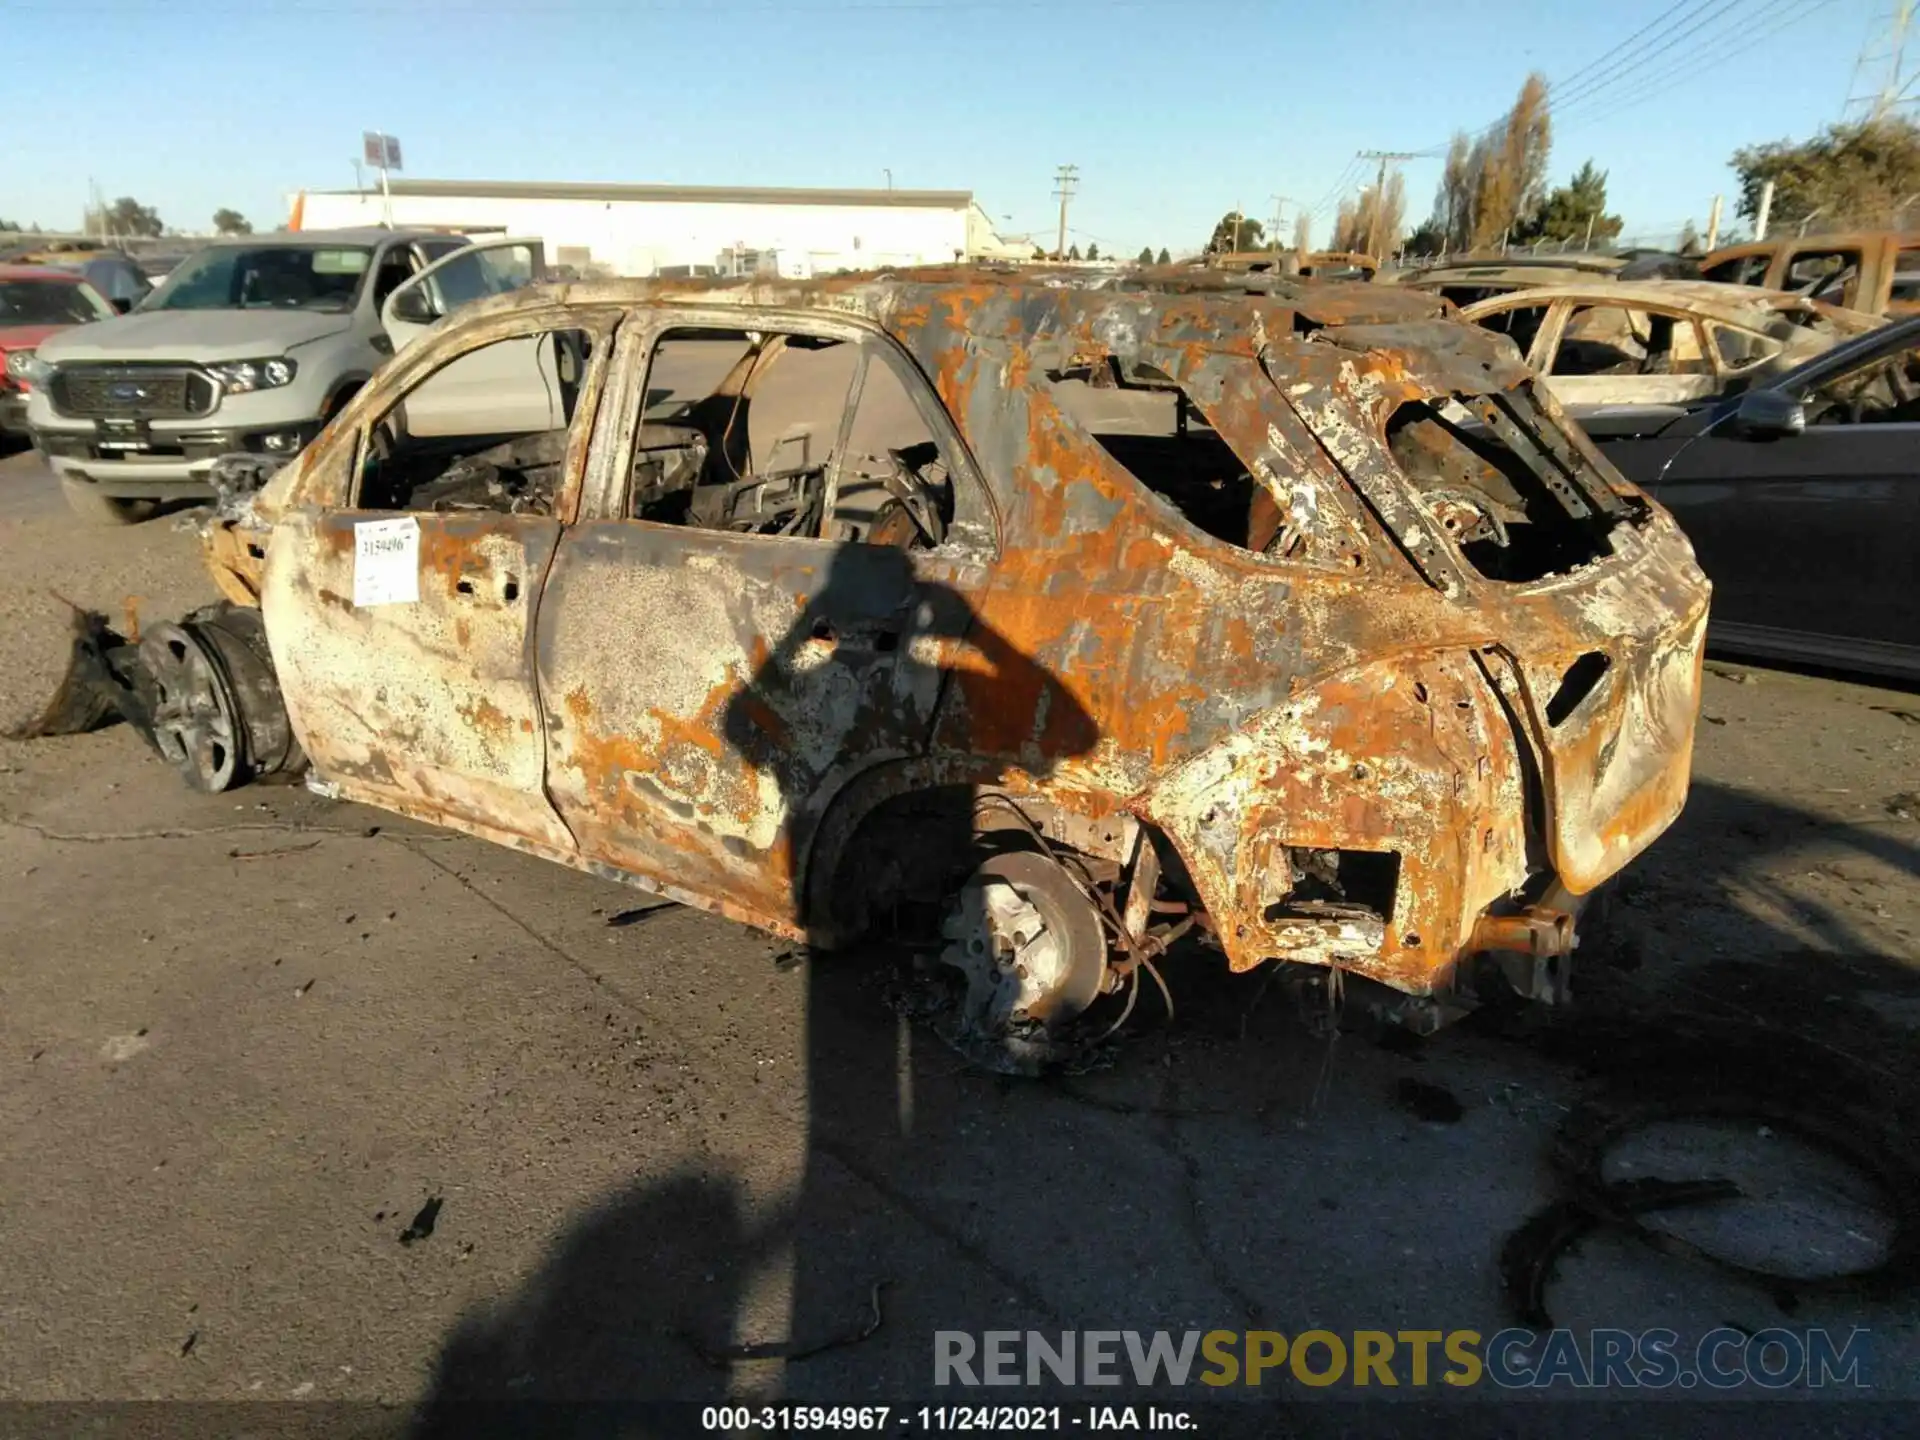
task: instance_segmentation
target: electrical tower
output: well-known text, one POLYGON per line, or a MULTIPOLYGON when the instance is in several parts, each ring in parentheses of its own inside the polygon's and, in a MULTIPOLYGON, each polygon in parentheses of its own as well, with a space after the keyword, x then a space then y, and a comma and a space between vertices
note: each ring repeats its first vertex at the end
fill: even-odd
POLYGON ((1055 258, 1062 261, 1066 255, 1067 215, 1069 202, 1078 186, 1077 165, 1065 164, 1056 169, 1054 195, 1059 199, 1059 230, 1055 258))
POLYGON ((1890 12, 1875 16, 1855 64, 1842 117, 1870 122, 1915 103, 1920 97, 1912 93, 1920 79, 1920 53, 1916 53, 1911 29, 1916 7, 1915 0, 1897 0, 1890 12))

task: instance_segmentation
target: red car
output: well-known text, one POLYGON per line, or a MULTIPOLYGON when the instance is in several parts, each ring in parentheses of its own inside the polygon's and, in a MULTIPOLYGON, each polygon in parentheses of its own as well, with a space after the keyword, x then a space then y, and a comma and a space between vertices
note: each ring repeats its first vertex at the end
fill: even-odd
POLYGON ((26 396, 31 383, 31 364, 37 346, 59 330, 99 319, 112 318, 116 310, 83 278, 74 272, 38 266, 0 264, 0 435, 26 436, 26 396))

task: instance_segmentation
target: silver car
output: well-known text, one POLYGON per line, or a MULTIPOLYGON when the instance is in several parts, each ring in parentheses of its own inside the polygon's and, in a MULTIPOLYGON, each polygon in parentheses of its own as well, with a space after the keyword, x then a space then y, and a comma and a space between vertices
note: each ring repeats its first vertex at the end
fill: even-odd
POLYGON ((39 348, 31 372, 27 425, 78 514, 99 521, 122 524, 144 518, 162 501, 211 496, 210 471, 219 456, 243 452, 280 460, 297 455, 396 349, 460 303, 517 288, 539 277, 543 256, 538 242, 500 239, 473 246, 465 237, 440 233, 363 229, 237 237, 210 245, 184 261, 132 312, 50 340, 39 348))

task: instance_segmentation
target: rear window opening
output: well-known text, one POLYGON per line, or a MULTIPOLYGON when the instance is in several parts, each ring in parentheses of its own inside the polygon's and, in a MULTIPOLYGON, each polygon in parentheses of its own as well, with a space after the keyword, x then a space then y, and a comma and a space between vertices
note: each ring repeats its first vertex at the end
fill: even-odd
POLYGON ((1390 418, 1385 431, 1393 456, 1427 508, 1481 576, 1497 581, 1525 583, 1568 572, 1610 553, 1606 538, 1621 511, 1576 484, 1555 454, 1569 453, 1565 439, 1545 433, 1545 422, 1530 405, 1507 396, 1411 402, 1401 405, 1390 418))
POLYGON ((1121 365, 1107 356, 1090 361, 1078 361, 1046 374, 1054 398, 1118 463, 1206 534, 1241 548, 1255 549, 1255 496, 1265 492, 1174 380, 1147 366, 1121 365))

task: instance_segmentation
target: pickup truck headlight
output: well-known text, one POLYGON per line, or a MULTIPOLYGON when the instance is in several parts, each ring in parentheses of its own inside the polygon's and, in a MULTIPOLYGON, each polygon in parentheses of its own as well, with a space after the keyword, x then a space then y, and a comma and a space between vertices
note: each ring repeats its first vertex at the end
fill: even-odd
POLYGON ((290 383, 296 372, 296 363, 290 358, 275 357, 271 359, 224 362, 206 365, 205 370, 219 381, 226 393, 235 394, 280 387, 290 383))
POLYGON ((34 384, 44 384, 52 372, 52 365, 39 360, 34 350, 17 350, 7 353, 5 372, 9 379, 34 384))

